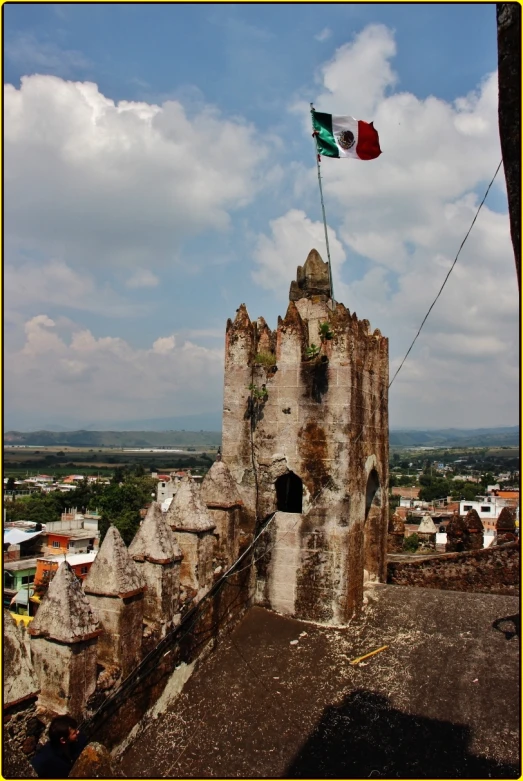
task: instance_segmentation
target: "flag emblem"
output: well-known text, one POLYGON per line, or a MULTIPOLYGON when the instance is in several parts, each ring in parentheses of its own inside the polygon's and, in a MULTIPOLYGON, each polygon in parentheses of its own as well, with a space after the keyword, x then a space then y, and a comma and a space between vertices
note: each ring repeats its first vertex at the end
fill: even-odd
POLYGON ((355 137, 353 133, 349 130, 345 130, 341 132, 337 135, 339 145, 342 149, 347 150, 351 149, 355 142, 355 137))

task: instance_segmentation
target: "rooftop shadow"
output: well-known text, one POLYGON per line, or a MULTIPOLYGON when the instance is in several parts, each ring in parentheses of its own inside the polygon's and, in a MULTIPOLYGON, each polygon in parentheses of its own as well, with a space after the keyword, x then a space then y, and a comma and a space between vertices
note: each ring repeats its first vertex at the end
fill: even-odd
POLYGON ((342 705, 326 708, 320 722, 304 746, 286 770, 284 778, 316 778, 363 779, 370 778, 435 779, 452 778, 457 779, 520 778, 520 768, 515 764, 505 764, 473 755, 469 751, 471 732, 468 726, 406 714, 390 706, 388 698, 368 690, 357 690, 346 697, 342 705))

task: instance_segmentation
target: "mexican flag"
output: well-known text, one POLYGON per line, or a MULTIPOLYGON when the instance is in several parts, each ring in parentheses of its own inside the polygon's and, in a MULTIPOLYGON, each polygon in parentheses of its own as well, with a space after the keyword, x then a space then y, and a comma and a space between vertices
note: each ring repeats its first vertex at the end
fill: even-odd
POLYGON ((336 116, 311 110, 312 118, 318 153, 325 156, 338 158, 345 157, 367 160, 376 159, 381 153, 378 134, 372 123, 368 123, 349 116, 336 116))

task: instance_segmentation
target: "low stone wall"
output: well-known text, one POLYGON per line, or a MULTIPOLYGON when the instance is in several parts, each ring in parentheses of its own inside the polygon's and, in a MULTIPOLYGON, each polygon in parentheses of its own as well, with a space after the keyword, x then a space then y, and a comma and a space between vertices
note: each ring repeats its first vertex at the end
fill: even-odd
POLYGON ((509 595, 519 595, 520 569, 520 553, 519 542, 479 550, 446 554, 428 557, 412 561, 388 561, 387 583, 397 585, 405 585, 446 590, 480 592, 509 595))
POLYGON ((16 704, 4 709, 3 720, 3 730, 4 740, 15 746, 27 757, 32 757, 37 747, 38 741, 45 729, 45 725, 37 716, 36 697, 16 704))

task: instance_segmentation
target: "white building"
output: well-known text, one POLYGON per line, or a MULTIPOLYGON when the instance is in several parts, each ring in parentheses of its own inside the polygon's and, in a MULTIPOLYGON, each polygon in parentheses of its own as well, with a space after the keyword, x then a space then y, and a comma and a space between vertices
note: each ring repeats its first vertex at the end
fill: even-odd
POLYGON ((172 499, 176 493, 178 487, 179 481, 173 477, 169 479, 160 479, 157 485, 157 502, 162 503, 169 499, 172 499))
POLYGON ((467 514, 472 509, 476 510, 486 529, 495 529, 496 521, 502 510, 507 504, 506 500, 500 498, 495 496, 488 496, 484 497, 479 497, 475 500, 460 500, 459 514, 463 516, 467 514))

